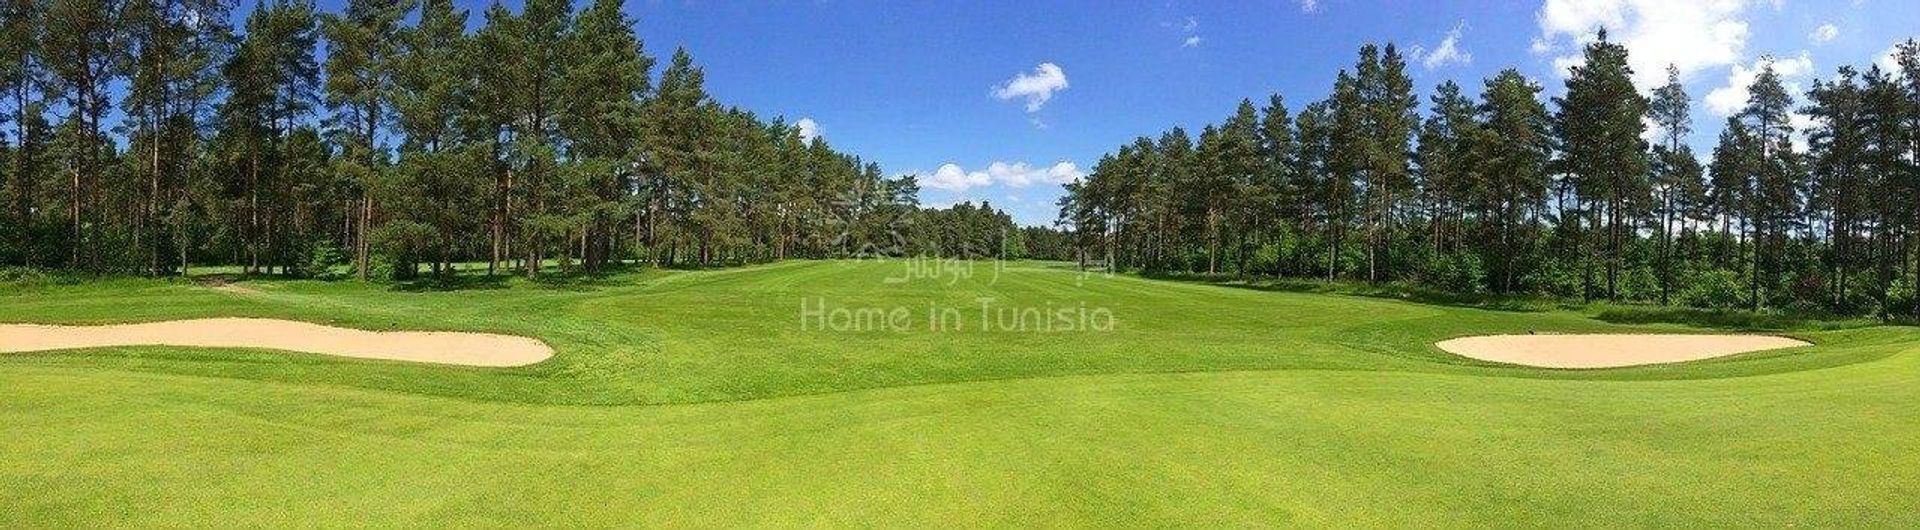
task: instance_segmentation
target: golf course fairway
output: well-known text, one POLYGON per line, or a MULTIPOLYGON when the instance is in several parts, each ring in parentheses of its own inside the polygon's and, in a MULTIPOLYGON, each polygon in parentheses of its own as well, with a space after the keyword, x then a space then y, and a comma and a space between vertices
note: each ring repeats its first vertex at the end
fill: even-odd
POLYGON ((446 290, 338 282, 259 280, 220 290, 181 281, 112 280, 73 285, 0 285, 0 323, 95 325, 229 317, 282 319, 370 331, 457 331, 531 337, 553 347, 554 357, 522 367, 477 367, 348 358, 274 350, 139 346, 0 354, 0 527, 125 526, 1256 526, 1785 526, 1914 527, 1920 518, 1920 330, 1902 327, 1771 331, 1813 344, 1691 362, 1593 370, 1558 370, 1497 364, 1449 354, 1433 345, 1449 338, 1500 334, 1728 332, 1667 324, 1616 325, 1579 310, 1502 311, 1374 298, 1085 274, 1055 263, 969 264, 963 269, 912 268, 900 261, 789 262, 714 271, 642 271, 560 283, 477 279, 446 290))

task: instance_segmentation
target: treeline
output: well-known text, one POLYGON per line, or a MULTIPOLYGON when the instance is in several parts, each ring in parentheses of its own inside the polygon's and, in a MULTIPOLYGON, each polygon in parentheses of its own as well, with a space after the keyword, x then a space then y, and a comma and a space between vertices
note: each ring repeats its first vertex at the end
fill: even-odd
POLYGON ((1627 49, 1601 32, 1566 78, 1564 96, 1542 101, 1542 86, 1510 68, 1484 81, 1477 97, 1449 80, 1434 89, 1421 110, 1403 56, 1394 46, 1364 46, 1354 69, 1340 73, 1330 96, 1293 113, 1277 94, 1260 107, 1247 100, 1224 122, 1203 128, 1196 139, 1180 128, 1137 140, 1104 157, 1061 201, 1061 218, 1081 259, 1125 270, 1412 282, 1450 291, 1545 294, 1564 297, 1732 308, 1771 308, 1879 315, 1920 311, 1913 295, 1920 271, 1920 91, 1920 45, 1910 40, 1895 50, 1900 72, 1842 67, 1832 79, 1816 82, 1798 106, 1770 64, 1760 71, 1745 108, 1729 118, 1712 153, 1696 153, 1683 141, 1691 131, 1689 98, 1671 67, 1666 85, 1644 94, 1633 85, 1627 49), (1796 132, 1793 113, 1811 117, 1812 126, 1796 132))
POLYGON ((485 261, 488 273, 539 274, 544 263, 591 271, 627 259, 668 265, 713 266, 789 258, 889 254, 959 254, 1009 246, 1002 240, 1019 233, 1008 216, 983 204, 935 210, 919 208, 914 177, 885 177, 878 166, 803 135, 799 126, 717 103, 704 90, 703 71, 678 49, 659 74, 618 0, 596 0, 577 13, 569 0, 529 0, 517 14, 495 2, 469 32, 469 14, 449 0, 349 0, 340 13, 321 13, 310 0, 275 0, 254 6, 240 27, 232 27, 233 0, 6 0, 0 6, 0 85, 4 129, 0 265, 173 275, 192 263, 239 264, 247 273, 320 274, 347 263, 359 278, 450 272, 456 262, 485 261))

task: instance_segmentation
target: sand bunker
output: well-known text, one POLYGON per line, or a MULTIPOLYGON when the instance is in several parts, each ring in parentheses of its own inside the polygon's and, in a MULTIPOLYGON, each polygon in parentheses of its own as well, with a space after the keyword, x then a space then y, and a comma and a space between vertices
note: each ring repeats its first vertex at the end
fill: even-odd
POLYGON ((170 346, 271 349, 350 357, 489 367, 509 367, 533 364, 553 356, 553 350, 543 342, 527 337, 461 332, 375 332, 284 320, 244 318, 216 318, 136 324, 89 326, 68 326, 0 323, 0 353, 120 346, 170 346))
POLYGON ((1790 338, 1758 335, 1619 334, 1567 334, 1563 335, 1500 335, 1457 338, 1436 343, 1439 348, 1458 355, 1488 361, 1549 368, 1603 368, 1680 362, 1712 358, 1748 352, 1811 345, 1806 342, 1790 338))

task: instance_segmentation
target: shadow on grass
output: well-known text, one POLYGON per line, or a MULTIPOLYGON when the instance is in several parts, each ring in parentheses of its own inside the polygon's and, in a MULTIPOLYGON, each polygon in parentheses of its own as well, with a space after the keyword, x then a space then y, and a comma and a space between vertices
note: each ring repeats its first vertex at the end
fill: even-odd
POLYGON ((1145 278, 1195 283, 1261 291, 1339 295, 1398 300, 1425 304, 1511 312, 1534 313, 1576 307, 1546 297, 1505 295, 1481 293, 1456 293, 1396 282, 1373 284, 1294 279, 1254 278, 1183 273, 1142 273, 1145 278))
POLYGON ((550 269, 528 278, 524 271, 503 271, 491 275, 478 271, 439 275, 427 274, 415 279, 392 281, 388 289, 399 292, 444 292, 478 290, 498 290, 511 288, 515 282, 524 282, 529 285, 545 289, 576 291, 589 291, 628 283, 628 279, 643 268, 630 265, 618 265, 591 272, 577 267, 565 272, 550 269))
POLYGON ((452 275, 428 275, 417 279, 393 282, 389 290, 404 292, 443 292, 473 290, 495 290, 508 288, 509 277, 504 275, 468 274, 454 274, 452 275))
POLYGON ((628 283, 620 279, 630 270, 638 270, 627 267, 620 267, 594 272, 588 272, 577 270, 566 273, 540 274, 529 281, 546 289, 584 292, 628 283))
POLYGON ((1824 330, 1848 329, 1901 323, 1863 317, 1845 317, 1825 315, 1776 313, 1745 310, 1686 308, 1676 307, 1613 307, 1602 310, 1595 318, 1602 321, 1619 324, 1680 324, 1695 327, 1745 331, 1824 330))

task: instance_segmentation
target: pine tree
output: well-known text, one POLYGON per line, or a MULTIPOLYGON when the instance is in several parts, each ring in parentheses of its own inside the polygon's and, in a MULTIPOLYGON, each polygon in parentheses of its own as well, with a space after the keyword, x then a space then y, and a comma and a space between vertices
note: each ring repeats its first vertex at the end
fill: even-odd
POLYGON ((124 27, 131 52, 128 65, 130 78, 123 107, 127 110, 130 142, 140 162, 127 169, 145 176, 136 238, 146 259, 145 269, 152 275, 168 274, 175 268, 170 261, 178 244, 168 240, 176 230, 168 226, 169 210, 185 196, 185 172, 190 166, 205 106, 218 89, 218 66, 231 35, 226 23, 230 9, 224 0, 138 0, 126 3, 124 27))
POLYGON ((1198 225, 1189 205, 1200 201, 1190 199, 1202 191, 1194 186, 1195 172, 1194 150, 1191 139, 1184 128, 1174 127, 1161 135, 1156 141, 1154 150, 1158 166, 1153 168, 1155 188, 1167 190, 1158 202, 1156 220, 1165 256, 1162 258, 1183 270, 1191 270, 1191 243, 1204 240, 1204 233, 1192 228, 1198 225))
MULTIPOLYGON (((1744 243, 1747 232, 1749 203, 1753 200, 1758 161, 1757 142, 1748 127, 1737 117, 1729 117, 1724 125, 1717 144, 1712 154, 1709 201, 1723 224, 1721 231, 1727 237, 1740 239, 1731 251, 1740 253, 1744 268, 1744 243), (1733 226, 1737 219, 1740 225, 1737 229, 1733 226)), ((1719 268, 1731 267, 1732 257, 1722 253, 1717 258, 1719 268)))
MULTIPOLYGON (((593 200, 589 205, 585 229, 589 251, 585 257, 589 270, 597 270, 606 263, 611 252, 615 218, 624 217, 624 195, 634 177, 632 170, 644 152, 635 148, 643 122, 641 101, 651 89, 649 74, 654 60, 644 54, 631 20, 621 11, 622 2, 615 0, 597 0, 576 19, 568 37, 570 62, 561 79, 562 107, 558 123, 559 133, 568 140, 570 159, 593 162, 606 170, 587 175, 586 187, 593 200)), ((739 124, 741 137, 736 147, 744 150, 762 145, 761 131, 752 119, 739 124)), ((756 167, 766 162, 753 156, 756 167)))
POLYGON ((69 250, 69 268, 81 268, 82 250, 86 251, 86 268, 100 270, 99 250, 103 243, 99 235, 100 181, 105 171, 106 152, 112 147, 105 134, 103 121, 112 104, 108 100, 113 86, 122 75, 124 44, 120 27, 121 18, 117 3, 106 0, 50 0, 44 18, 43 60, 73 116, 76 129, 67 164, 70 176, 68 220, 71 228, 66 244, 69 250))
POLYGON ((1331 157, 1331 102, 1319 101, 1308 105, 1295 118, 1295 151, 1292 156, 1292 174, 1302 192, 1301 233, 1310 235, 1318 230, 1322 239, 1331 241, 1331 199, 1327 192, 1333 187, 1328 180, 1333 177, 1327 164, 1331 157))
POLYGON ((1475 187, 1471 149, 1477 133, 1476 110, 1473 102, 1462 94, 1459 86, 1452 81, 1445 81, 1437 87, 1431 99, 1431 109, 1418 134, 1418 146, 1413 156, 1417 166, 1418 186, 1430 225, 1430 239, 1435 253, 1451 252, 1455 241, 1468 211, 1468 195, 1475 187))
POLYGON ((488 275, 496 274, 504 261, 510 262, 516 254, 513 247, 515 226, 515 174, 511 151, 518 111, 513 102, 518 93, 513 70, 503 67, 499 58, 508 58, 517 53, 513 32, 517 18, 496 0, 485 10, 483 24, 470 39, 461 57, 460 66, 463 76, 471 85, 469 101, 461 121, 468 134, 484 145, 489 155, 488 169, 494 183, 487 194, 490 200, 488 220, 488 275))
POLYGON ((1268 192, 1267 200, 1260 206, 1269 210, 1273 225, 1264 232, 1270 235, 1275 252, 1274 275, 1279 276, 1286 274, 1285 256, 1281 254, 1286 249, 1286 237, 1291 230, 1288 225, 1299 222, 1304 211, 1303 199, 1306 192, 1294 172, 1294 155, 1297 149, 1291 116, 1282 96, 1278 93, 1270 95, 1268 104, 1262 109, 1260 127, 1260 153, 1263 163, 1263 183, 1268 192))
MULTIPOLYGON (((677 260, 679 251, 691 242, 698 247, 697 262, 703 266, 707 263, 711 237, 711 226, 702 226, 694 220, 700 209, 716 207, 704 193, 714 191, 709 130, 713 124, 707 116, 709 101, 704 89, 704 73, 693 64, 691 57, 684 49, 677 49, 663 75, 656 96, 648 102, 646 134, 650 168, 654 176, 652 189, 655 214, 664 217, 662 225, 666 232, 665 240, 652 243, 666 247, 665 262, 670 264, 677 260)), ((816 141, 807 161, 813 172, 810 180, 817 186, 826 182, 824 143, 816 141)))
POLYGON ((1791 143, 1792 127, 1789 118, 1793 98, 1783 86, 1772 64, 1764 64, 1750 89, 1750 98, 1741 115, 1754 135, 1758 163, 1753 198, 1747 205, 1754 229, 1749 284, 1750 303, 1755 310, 1766 304, 1761 289, 1775 285, 1781 270, 1778 254, 1785 250, 1785 239, 1792 221, 1799 217, 1800 193, 1795 171, 1796 162, 1791 143))
POLYGON ((1648 103, 1633 86, 1626 47, 1610 41, 1606 30, 1600 30, 1596 40, 1585 47, 1583 64, 1572 67, 1566 81, 1567 95, 1556 99, 1560 110, 1554 123, 1565 166, 1586 206, 1592 231, 1605 230, 1605 248, 1594 248, 1606 264, 1606 297, 1618 299, 1618 279, 1630 220, 1635 218, 1647 194, 1647 150, 1643 136, 1648 103))
POLYGON ((44 33, 44 2, 15 0, 0 3, 0 94, 10 110, 0 121, 11 121, 11 151, 7 167, 7 189, 11 199, 5 207, 14 221, 15 243, 18 263, 27 267, 36 266, 38 254, 35 236, 40 224, 36 212, 46 139, 43 94, 39 89, 47 84, 41 46, 44 33))
POLYGON ((1245 275, 1250 264, 1251 245, 1263 242, 1254 238, 1265 233, 1266 224, 1271 216, 1265 206, 1271 203, 1270 195, 1272 191, 1263 177, 1267 164, 1261 149, 1259 114, 1251 100, 1243 99, 1232 116, 1223 123, 1220 129, 1219 160, 1218 169, 1227 185, 1217 191, 1218 195, 1214 202, 1221 210, 1221 218, 1235 239, 1236 274, 1245 275))
MULTIPOLYGON (((473 218, 472 212, 489 210, 494 197, 491 187, 492 137, 469 114, 468 104, 475 95, 464 56, 473 51, 465 32, 467 13, 454 7, 450 0, 426 0, 421 3, 417 23, 396 31, 394 48, 381 51, 386 65, 388 111, 404 140, 399 148, 399 162, 364 195, 364 204, 382 204, 384 222, 375 239, 402 245, 387 251, 409 256, 411 265, 429 259, 435 275, 450 275, 454 256, 449 250, 460 248, 462 236, 486 225, 473 218), (431 248, 414 251, 403 244, 420 240, 439 242, 431 248)), ((411 276, 411 269, 398 272, 411 276)))
MULTIPOLYGON (((1892 114, 1904 117, 1905 146, 1894 151, 1905 153, 1906 169, 1902 185, 1898 187, 1898 204, 1909 205, 1905 216, 1907 235, 1910 242, 1920 236, 1920 206, 1913 206, 1920 202, 1920 40, 1910 39, 1896 46, 1895 61, 1901 71, 1898 85, 1904 96, 1904 104, 1896 106, 1904 111, 1892 114)), ((1912 284, 1916 290, 1920 290, 1920 244, 1909 244, 1914 255, 1912 284)), ((1912 301, 1914 317, 1920 318, 1920 295, 1916 295, 1912 301)))
POLYGON ((1406 72, 1406 63, 1394 45, 1388 44, 1381 53, 1372 45, 1363 46, 1355 80, 1361 108, 1361 126, 1369 139, 1360 168, 1365 201, 1368 247, 1368 280, 1378 282, 1383 264, 1390 269, 1393 265, 1390 250, 1396 239, 1395 228, 1401 202, 1412 193, 1413 184, 1410 162, 1410 143, 1419 121, 1416 113, 1419 100, 1412 94, 1412 82, 1406 72))
POLYGON ((1679 199, 1689 187, 1698 181, 1698 165, 1682 141, 1691 131, 1690 100, 1680 80, 1677 67, 1670 65, 1667 71, 1667 83, 1656 89, 1649 105, 1650 116, 1665 137, 1663 144, 1655 147, 1652 160, 1660 222, 1660 304, 1670 305, 1672 276, 1672 231, 1676 218, 1677 209, 1683 206, 1679 199))
POLYGON ((1480 108, 1481 123, 1474 131, 1474 154, 1469 157, 1481 173, 1476 188, 1488 198, 1476 201, 1497 214, 1494 224, 1499 227, 1497 236, 1487 239, 1500 241, 1491 258, 1498 257, 1501 292, 1513 292, 1519 275, 1517 260, 1528 246, 1521 243, 1523 226, 1532 224, 1531 218, 1521 219, 1545 202, 1548 185, 1547 168, 1551 154, 1551 118, 1537 96, 1543 89, 1510 67, 1486 81, 1484 101, 1480 108))
MULTIPOLYGON (((1343 71, 1337 79, 1329 107, 1330 119, 1327 125, 1327 156, 1325 160, 1323 201, 1327 219, 1327 278, 1329 282, 1336 278, 1344 247, 1346 228, 1352 224, 1355 188, 1370 182, 1370 163, 1377 150, 1374 144, 1376 137, 1368 126, 1370 110, 1358 81, 1343 71)), ((1385 190, 1382 186, 1370 189, 1377 191, 1385 190)))
MULTIPOLYGON (((1901 230, 1920 207, 1920 202, 1911 191, 1912 181, 1920 178, 1919 160, 1907 157, 1916 130, 1910 127, 1914 119, 1907 117, 1917 110, 1899 81, 1875 65, 1868 68, 1861 96, 1864 118, 1858 127, 1865 148, 1861 162, 1870 178, 1864 187, 1873 199, 1865 207, 1865 217, 1870 219, 1870 236, 1875 248, 1872 261, 1875 285, 1871 293, 1877 305, 1884 311, 1890 310, 1889 291, 1900 270, 1906 266, 1903 246, 1911 246, 1912 233, 1901 230)), ((1839 299, 1833 306, 1843 311, 1856 312, 1862 309, 1852 299, 1839 299)))
POLYGON ((342 15, 325 15, 321 26, 329 47, 326 63, 326 103, 335 109, 335 121, 341 132, 336 139, 348 153, 341 162, 359 165, 352 172, 365 176, 355 184, 360 191, 357 205, 355 268, 357 276, 364 282, 368 274, 371 225, 375 222, 374 182, 386 171, 387 156, 379 134, 390 118, 387 104, 392 98, 395 58, 399 50, 401 22, 413 5, 410 0, 349 0, 342 15))
POLYGON ((529 278, 539 275, 544 257, 556 242, 564 249, 567 218, 555 208, 563 182, 558 174, 560 163, 556 120, 560 110, 566 64, 566 38, 573 14, 568 0, 529 0, 519 16, 503 18, 505 56, 492 56, 505 61, 494 67, 504 69, 504 76, 506 103, 513 111, 513 142, 509 147, 511 165, 518 169, 517 188, 509 191, 519 197, 519 231, 525 259, 525 272, 529 278))

